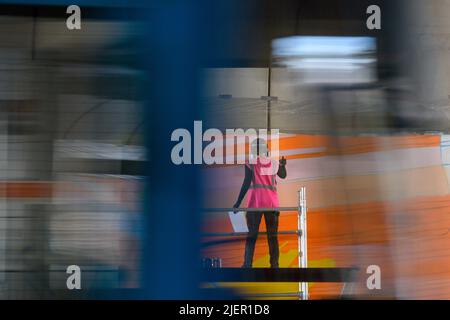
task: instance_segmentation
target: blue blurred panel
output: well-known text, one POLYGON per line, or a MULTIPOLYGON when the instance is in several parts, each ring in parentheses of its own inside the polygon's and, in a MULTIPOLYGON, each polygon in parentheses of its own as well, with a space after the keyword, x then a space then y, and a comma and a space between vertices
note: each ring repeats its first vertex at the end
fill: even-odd
POLYGON ((232 12, 233 6, 230 1, 219 1, 212 4, 207 1, 161 1, 157 9, 150 10, 146 26, 147 35, 145 43, 143 60, 148 72, 148 80, 144 89, 147 94, 147 105, 145 109, 145 132, 146 144, 150 153, 147 171, 148 181, 144 197, 146 207, 144 244, 143 283, 145 290, 145 298, 170 299, 185 299, 200 298, 199 288, 200 280, 200 246, 201 213, 196 209, 201 206, 200 181, 199 167, 194 165, 174 165, 170 157, 172 147, 176 144, 169 140, 174 129, 185 128, 193 134, 193 120, 202 120, 203 106, 200 98, 202 89, 202 68, 206 62, 214 59, 214 55, 221 50, 220 37, 227 34, 221 30, 226 16, 232 12))
POLYGON ((210 52, 205 36, 208 29, 205 24, 208 5, 205 1, 160 1, 157 9, 149 11, 146 27, 147 35, 144 45, 144 62, 149 75, 144 90, 148 95, 145 111, 145 139, 150 155, 147 170, 148 181, 144 196, 146 229, 144 235, 143 256, 143 281, 145 298, 168 299, 180 299, 199 298, 200 260, 200 238, 201 214, 197 209, 200 205, 199 171, 196 165, 174 165, 171 160, 171 149, 176 144, 170 141, 173 130, 184 127, 192 132, 194 120, 198 120, 202 110, 200 98, 201 88, 201 65, 210 52))

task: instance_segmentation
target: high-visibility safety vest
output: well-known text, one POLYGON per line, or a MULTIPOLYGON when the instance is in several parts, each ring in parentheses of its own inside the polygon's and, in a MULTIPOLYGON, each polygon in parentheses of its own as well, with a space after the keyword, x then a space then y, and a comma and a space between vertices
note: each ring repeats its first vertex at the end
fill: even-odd
POLYGON ((258 156, 256 164, 246 163, 246 166, 252 170, 252 179, 247 199, 247 207, 252 208, 272 208, 279 207, 279 201, 276 186, 277 185, 276 178, 276 172, 272 174, 274 166, 273 161, 262 161, 258 156))

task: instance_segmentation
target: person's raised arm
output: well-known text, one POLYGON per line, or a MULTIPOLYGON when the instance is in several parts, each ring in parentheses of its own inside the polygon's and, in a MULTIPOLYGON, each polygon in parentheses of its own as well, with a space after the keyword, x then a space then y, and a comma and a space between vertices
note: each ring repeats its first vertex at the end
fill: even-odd
POLYGON ((277 174, 281 179, 285 179, 287 175, 286 166, 286 160, 283 155, 279 162, 279 166, 277 174))

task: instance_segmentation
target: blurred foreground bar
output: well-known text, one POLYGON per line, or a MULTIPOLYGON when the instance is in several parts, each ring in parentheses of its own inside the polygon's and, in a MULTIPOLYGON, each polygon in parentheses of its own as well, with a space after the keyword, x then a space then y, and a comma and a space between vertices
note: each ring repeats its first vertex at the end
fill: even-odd
POLYGON ((349 282, 354 281, 359 270, 358 268, 212 268, 203 270, 203 277, 205 281, 210 282, 349 282))

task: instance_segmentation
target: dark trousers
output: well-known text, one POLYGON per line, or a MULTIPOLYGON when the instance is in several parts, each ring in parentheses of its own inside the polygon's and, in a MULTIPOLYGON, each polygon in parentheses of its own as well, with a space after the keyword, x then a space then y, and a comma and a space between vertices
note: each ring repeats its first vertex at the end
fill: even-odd
POLYGON ((262 215, 264 215, 266 225, 269 250, 270 258, 270 264, 272 268, 278 268, 279 254, 278 239, 277 234, 278 230, 278 226, 279 212, 248 212, 246 215, 246 219, 249 232, 247 236, 245 248, 244 262, 243 267, 247 268, 251 268, 253 260, 255 246, 258 235, 262 215))

